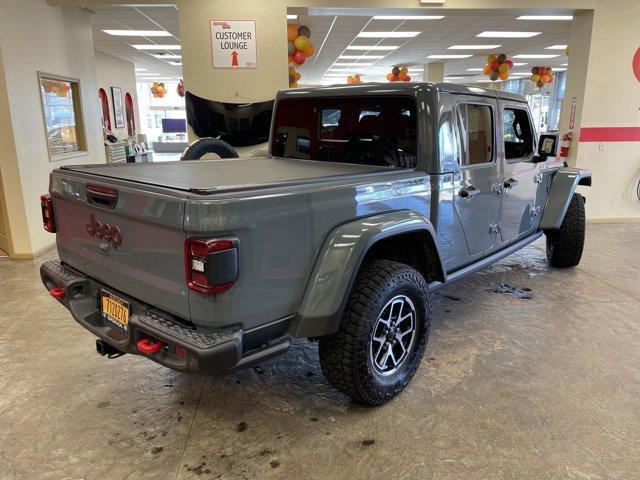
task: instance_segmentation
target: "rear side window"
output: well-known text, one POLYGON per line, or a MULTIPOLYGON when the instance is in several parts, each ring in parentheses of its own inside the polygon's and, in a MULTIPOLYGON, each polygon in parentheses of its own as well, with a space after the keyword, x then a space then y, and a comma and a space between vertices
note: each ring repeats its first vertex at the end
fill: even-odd
POLYGON ((533 153, 533 132, 527 111, 523 109, 511 108, 506 108, 503 112, 505 159, 529 158, 533 153))
POLYGON ((286 99, 279 101, 276 108, 272 144, 272 154, 277 157, 298 158, 314 160, 405 168, 415 168, 417 161, 416 125, 417 121, 415 99, 401 96, 375 97, 318 98, 286 99))
POLYGON ((461 162, 461 166, 469 166, 493 162, 494 148, 493 143, 494 135, 493 114, 492 109, 489 105, 469 104, 459 104, 458 109, 459 118, 462 128, 462 135, 465 153, 462 157, 461 162))

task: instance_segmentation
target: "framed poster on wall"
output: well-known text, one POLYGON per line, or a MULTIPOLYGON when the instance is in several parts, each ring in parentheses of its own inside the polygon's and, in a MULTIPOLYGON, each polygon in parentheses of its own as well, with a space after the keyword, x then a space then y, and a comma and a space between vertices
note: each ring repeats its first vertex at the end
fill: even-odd
POLYGON ((115 123, 115 128, 125 128, 125 117, 122 90, 120 87, 111 87, 112 94, 114 115, 115 123))

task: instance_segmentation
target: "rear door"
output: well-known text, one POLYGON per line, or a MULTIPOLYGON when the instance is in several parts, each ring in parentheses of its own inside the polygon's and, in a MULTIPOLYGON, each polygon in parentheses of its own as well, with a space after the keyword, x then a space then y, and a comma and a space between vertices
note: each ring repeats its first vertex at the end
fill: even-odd
POLYGON ((470 97, 459 102, 456 107, 457 122, 462 148, 460 159, 461 182, 455 193, 454 204, 462 226, 469 251, 471 256, 491 250, 496 242, 500 212, 500 197, 499 193, 500 165, 497 160, 496 143, 496 120, 497 108, 496 101, 490 98, 470 97))
POLYGON ((60 259, 80 271, 116 290, 183 318, 189 318, 188 293, 185 281, 183 220, 185 200, 183 194, 168 189, 79 174, 58 170, 52 174, 51 184, 57 233, 57 245, 60 259))
POLYGON ((501 219, 501 238, 503 242, 511 242, 532 232, 537 225, 541 209, 536 201, 539 179, 536 175, 538 170, 536 164, 530 163, 535 152, 536 136, 530 114, 525 103, 500 101, 501 129, 502 145, 500 149, 502 154, 503 172, 501 180, 503 193, 501 219))

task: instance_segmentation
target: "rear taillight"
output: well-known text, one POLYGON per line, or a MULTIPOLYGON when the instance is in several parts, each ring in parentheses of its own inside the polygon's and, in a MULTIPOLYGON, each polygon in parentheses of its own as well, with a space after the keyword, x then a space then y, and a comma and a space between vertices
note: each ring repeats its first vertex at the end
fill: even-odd
POLYGON ((54 216, 53 206, 53 202, 51 196, 47 194, 40 197, 43 223, 43 227, 47 232, 54 233, 56 232, 56 228, 54 216))
POLYGON ((236 281, 238 274, 238 255, 237 240, 219 239, 210 240, 195 238, 188 238, 185 242, 185 259, 186 281, 190 289, 206 294, 219 294, 230 289, 236 281))

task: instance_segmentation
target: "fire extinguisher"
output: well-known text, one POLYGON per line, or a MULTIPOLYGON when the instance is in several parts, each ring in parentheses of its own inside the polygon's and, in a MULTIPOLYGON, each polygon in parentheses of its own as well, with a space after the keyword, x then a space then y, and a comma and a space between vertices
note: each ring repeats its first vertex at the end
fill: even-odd
POLYGON ((572 134, 571 130, 562 136, 562 139, 560 147, 560 152, 559 156, 563 158, 564 158, 568 157, 571 140, 572 134))

